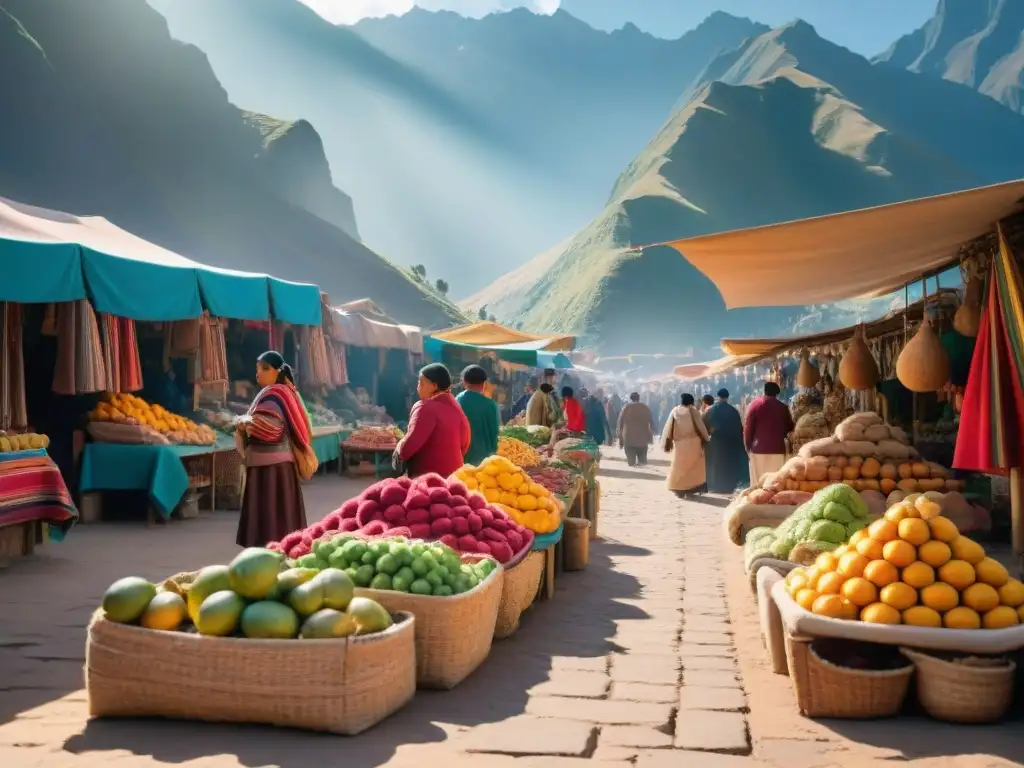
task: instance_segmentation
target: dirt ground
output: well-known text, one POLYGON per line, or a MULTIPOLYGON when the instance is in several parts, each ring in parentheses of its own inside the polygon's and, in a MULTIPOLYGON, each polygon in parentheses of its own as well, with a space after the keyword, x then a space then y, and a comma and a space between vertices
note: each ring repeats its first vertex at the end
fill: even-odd
MULTIPOLYGON (((37 555, 0 572, 0 768, 50 768, 187 766, 193 768, 348 766, 510 766, 520 768, 597 765, 657 768, 661 766, 819 768, 908 764, 925 768, 984 768, 1024 764, 1024 737, 1019 718, 995 727, 954 727, 913 715, 871 723, 813 722, 797 715, 788 678, 771 674, 761 647, 755 606, 741 567, 739 550, 723 539, 720 522, 724 498, 682 503, 664 490, 662 458, 647 468, 628 468, 618 450, 604 449, 600 540, 592 543, 588 569, 559 575, 555 600, 534 604, 514 637, 496 642, 481 668, 451 692, 419 691, 411 704, 367 733, 347 738, 273 728, 155 720, 89 720, 82 680, 86 624, 108 583, 131 573, 154 579, 231 558, 238 513, 222 512, 151 529, 137 523, 105 523, 76 527, 63 544, 45 546, 37 555)), ((324 475, 306 486, 307 517, 316 521, 365 485, 324 475)))

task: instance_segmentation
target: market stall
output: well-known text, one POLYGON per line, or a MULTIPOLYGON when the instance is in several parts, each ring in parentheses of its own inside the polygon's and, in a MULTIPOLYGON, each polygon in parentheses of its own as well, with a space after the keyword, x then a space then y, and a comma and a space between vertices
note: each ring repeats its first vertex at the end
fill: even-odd
POLYGON ((30 355, 23 355, 18 346, 17 371, 10 372, 10 355, 5 356, 4 392, 21 392, 9 422, 14 431, 27 429, 30 420, 55 419, 57 429, 47 430, 65 478, 73 476, 80 453, 80 490, 88 493, 125 489, 146 491, 160 516, 165 517, 177 506, 188 488, 209 490, 210 502, 215 503, 215 454, 234 449, 207 427, 184 415, 198 406, 201 392, 213 391, 222 401, 229 388, 225 344, 227 318, 259 322, 278 321, 298 328, 321 324, 320 294, 316 286, 293 283, 268 276, 206 266, 139 238, 98 217, 80 217, 0 200, 0 268, 7 277, 0 286, 0 302, 21 308, 4 330, 10 337, 31 338, 30 355), (174 409, 143 399, 143 369, 149 359, 144 350, 153 350, 162 363, 158 379, 145 390, 170 392, 178 402, 174 409), (183 371, 193 387, 192 398, 184 397, 174 373, 183 371), (91 442, 76 446, 74 434, 88 421, 91 442), (24 366, 23 356, 32 358, 32 367, 24 366))

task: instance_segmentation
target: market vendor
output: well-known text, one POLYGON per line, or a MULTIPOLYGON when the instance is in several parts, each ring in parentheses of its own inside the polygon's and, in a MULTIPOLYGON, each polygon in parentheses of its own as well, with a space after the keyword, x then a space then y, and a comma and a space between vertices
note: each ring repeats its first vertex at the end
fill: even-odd
POLYGON ((480 365, 470 365, 462 371, 462 381, 464 389, 456 399, 463 411, 469 423, 471 437, 469 449, 465 456, 465 463, 477 465, 489 456, 497 453, 500 424, 500 412, 496 402, 483 393, 489 376, 480 365))
POLYGON ((410 478, 433 472, 447 478, 463 465, 465 456, 470 447, 470 425, 462 409, 451 393, 452 379, 449 370, 441 363, 434 363, 423 367, 420 371, 417 388, 420 399, 411 409, 408 430, 395 449, 396 456, 407 465, 410 478))
POLYGON ((561 389, 561 393, 563 402, 562 404, 566 420, 566 427, 569 431, 580 433, 585 432, 586 428, 586 420, 583 407, 575 396, 574 391, 571 387, 566 386, 561 389))
POLYGON ((272 541, 278 541, 288 534, 307 527, 300 479, 309 479, 317 468, 317 460, 311 446, 311 425, 309 416, 296 389, 292 369, 277 351, 267 351, 257 358, 256 380, 260 390, 236 431, 236 445, 243 456, 246 468, 246 479, 236 543, 244 547, 261 547, 272 541))

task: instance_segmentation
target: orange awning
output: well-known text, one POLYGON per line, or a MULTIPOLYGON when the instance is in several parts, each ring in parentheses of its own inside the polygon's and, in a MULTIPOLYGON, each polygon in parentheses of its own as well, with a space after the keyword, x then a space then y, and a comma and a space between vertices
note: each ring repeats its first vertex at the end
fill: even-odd
POLYGON ((673 372, 676 377, 690 381, 716 375, 755 362, 763 356, 760 355, 728 355, 713 361, 676 366, 673 372))
POLYGON ((431 333, 433 338, 443 341, 474 346, 488 347, 539 342, 547 342, 537 348, 549 351, 571 351, 575 345, 575 337, 570 335, 536 335, 505 327, 493 322, 482 321, 479 322, 431 333))
POLYGON ((728 308, 801 305, 883 295, 957 262, 960 246, 993 230, 997 221, 1018 211, 1024 194, 1024 179, 1000 184, 883 206, 785 223, 667 242, 716 285, 728 308))

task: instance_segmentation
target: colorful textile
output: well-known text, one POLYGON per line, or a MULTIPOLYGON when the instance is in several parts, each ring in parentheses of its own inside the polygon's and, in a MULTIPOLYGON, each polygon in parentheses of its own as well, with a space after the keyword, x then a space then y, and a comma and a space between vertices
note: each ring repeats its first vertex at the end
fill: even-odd
MULTIPOLYGON (((318 466, 317 459, 311 445, 312 429, 309 416, 295 388, 285 384, 274 384, 263 389, 255 398, 248 414, 254 418, 254 424, 258 424, 257 417, 275 420, 283 417, 285 426, 287 426, 292 449, 300 477, 306 481, 314 474, 318 466)), ((275 442, 282 438, 268 432, 267 439, 258 434, 252 435, 266 442, 275 442)))
POLYGON ((50 538, 60 541, 77 520, 78 513, 60 471, 44 450, 0 454, 0 527, 38 521, 48 523, 50 527, 50 538))
POLYGON ((95 312, 87 299, 59 305, 57 326, 58 334, 57 359, 52 389, 56 394, 73 395, 104 391, 107 387, 104 353, 100 338, 100 331, 95 312))
POLYGON ((583 408, 577 398, 573 397, 568 397, 564 399, 563 405, 566 421, 566 427, 569 431, 576 432, 585 432, 586 428, 586 419, 583 408))
POLYGON ((0 428, 25 429, 28 425, 28 420, 25 387, 23 344, 22 312, 20 304, 4 303, 0 307, 0 318, 2 322, 0 329, 0 353, 5 359, 1 361, 0 374, 6 373, 6 378, 0 377, 0 428))
POLYGON ((963 404, 953 463, 953 468, 1004 475, 1012 467, 1020 467, 1024 458, 1020 436, 1024 433, 1024 289, 1020 269, 999 227, 999 255, 993 260, 988 278, 987 299, 983 312, 963 404))

